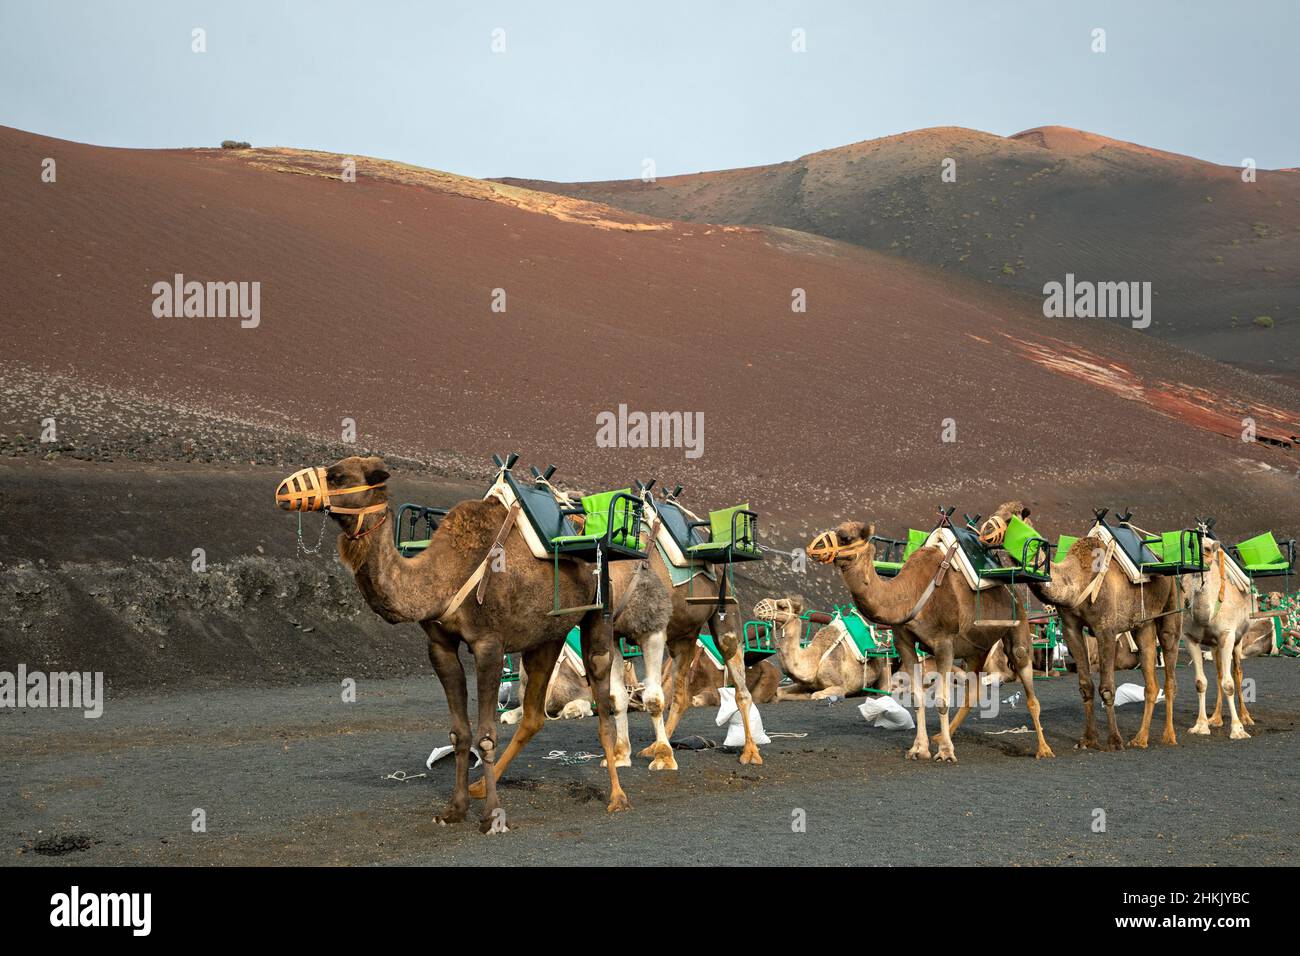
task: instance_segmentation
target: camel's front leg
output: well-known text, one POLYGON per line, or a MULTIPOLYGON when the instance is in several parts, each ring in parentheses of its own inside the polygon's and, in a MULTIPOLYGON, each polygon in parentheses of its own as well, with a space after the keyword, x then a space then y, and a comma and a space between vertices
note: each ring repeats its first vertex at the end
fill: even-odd
POLYGON ((1076 664, 1076 669, 1080 695, 1084 705, 1085 715, 1085 726, 1083 735, 1076 745, 1076 749, 1098 749, 1094 712, 1094 689, 1086 639, 1082 631, 1082 626, 1076 618, 1062 614, 1061 619, 1062 636, 1072 659, 1076 664))
POLYGON ((1231 724, 1230 739, 1247 739, 1251 736, 1246 731, 1239 716, 1236 703, 1236 688, 1234 684, 1234 664, 1235 634, 1222 635, 1216 654, 1216 658, 1222 691, 1227 700, 1231 724))
POLYGON ((1140 628, 1135 636, 1138 643, 1139 658, 1145 685, 1143 716, 1139 731, 1129 742, 1129 746, 1143 749, 1147 748, 1149 741, 1149 729, 1159 691, 1156 674, 1156 647, 1155 628, 1150 622, 1140 628))
POLYGON ((457 640, 445 634, 431 624, 426 629, 429 636, 429 658, 444 689, 451 720, 450 738, 456 759, 455 783, 452 796, 443 814, 435 819, 441 824, 463 822, 468 809, 469 789, 468 780, 471 733, 468 711, 466 675, 457 653, 457 640))
POLYGON ((479 829, 483 833, 502 833, 508 831, 504 812, 499 803, 494 766, 497 747, 497 709, 503 661, 502 643, 498 638, 478 640, 474 649, 478 706, 477 742, 484 766, 482 779, 485 783, 486 802, 479 829))
POLYGON ((652 721, 656 742, 650 747, 653 758, 649 766, 650 770, 674 771, 678 769, 664 722, 665 698, 662 682, 663 661, 667 638, 665 632, 661 631, 649 636, 641 645, 646 676, 642 696, 643 704, 652 721))
POLYGON ((1202 645, 1186 637, 1195 674, 1195 681, 1198 697, 1198 714, 1196 722, 1189 728, 1189 733, 1200 735, 1210 735, 1210 723, 1207 717, 1206 698, 1207 683, 1205 673, 1203 652, 1202 645))
POLYGON ((727 669, 735 688, 735 701, 739 711, 745 736, 745 742, 738 761, 743 764, 761 765, 763 761, 753 737, 750 722, 750 709, 752 705, 752 698, 748 689, 745 671, 743 649, 740 641, 734 630, 730 630, 718 637, 714 620, 710 620, 710 629, 714 636, 715 642, 721 651, 727 663, 727 669))
POLYGON ((617 771, 616 736, 611 711, 612 700, 610 674, 614 657, 618 655, 610 626, 598 610, 588 612, 581 625, 581 642, 583 659, 588 683, 596 703, 600 736, 610 780, 610 800, 606 811, 611 813, 631 809, 631 805, 619 782, 617 771))
POLYGON ((949 642, 943 642, 936 651, 935 658, 937 674, 937 705, 940 727, 939 736, 940 742, 934 759, 938 761, 957 763, 951 736, 949 714, 953 655, 949 642))
POLYGON ((1108 750, 1123 750, 1124 742, 1119 731, 1115 711, 1115 678, 1116 634, 1113 632, 1097 633, 1100 678, 1099 691, 1106 708, 1108 724, 1108 750))
POLYGON ((925 697, 921 666, 915 651, 915 647, 910 638, 900 639, 900 631, 895 631, 895 641, 899 655, 900 669, 908 674, 916 715, 916 734, 914 744, 905 755, 907 759, 929 759, 931 755, 926 728, 926 718, 925 697))
POLYGON ((1244 681, 1242 665, 1243 660, 1241 645, 1239 642, 1234 649, 1234 675, 1242 723, 1247 726, 1252 726, 1256 723, 1248 712, 1244 698, 1244 681))
MULTIPOLYGON (((673 694, 672 701, 665 720, 665 736, 671 743, 671 738, 684 714, 691 707, 691 699, 689 694, 690 674, 694 657, 694 642, 678 641, 669 645, 673 666, 672 686, 673 694)), ((651 745, 640 752, 640 756, 650 758, 655 756, 655 746, 651 745)))
MULTIPOLYGON (((491 769, 497 781, 501 778, 509 764, 528 742, 545 724, 545 703, 551 676, 562 647, 561 642, 551 642, 530 648, 523 656, 523 667, 525 675, 531 673, 534 677, 526 681, 522 709, 522 718, 504 752, 491 769)), ((486 776, 488 768, 485 763, 485 774, 469 788, 469 795, 477 799, 485 797, 487 792, 486 776)))
POLYGON ((1008 655, 1008 660, 1017 670, 1017 675, 1024 689, 1027 708, 1031 716, 1037 737, 1036 759, 1054 758, 1054 753, 1046 741, 1041 722, 1041 705, 1036 693, 1034 681, 1032 646, 1032 638, 1027 630, 1023 638, 1027 646, 1023 655, 1013 653, 1008 655))
MULTIPOLYGON (((616 642, 614 646, 614 659, 609 677, 612 703, 614 714, 616 767, 631 767, 630 741, 627 719, 629 699, 624 672, 624 660, 616 642)), ((601 766, 606 767, 607 761, 602 759, 601 766)))
POLYGON ((1165 724, 1161 742, 1166 745, 1177 746, 1177 739, 1174 727, 1174 705, 1177 694, 1177 684, 1176 667, 1178 662, 1180 641, 1182 627, 1180 616, 1171 616, 1164 619, 1159 626, 1159 638, 1164 660, 1165 694, 1165 724))

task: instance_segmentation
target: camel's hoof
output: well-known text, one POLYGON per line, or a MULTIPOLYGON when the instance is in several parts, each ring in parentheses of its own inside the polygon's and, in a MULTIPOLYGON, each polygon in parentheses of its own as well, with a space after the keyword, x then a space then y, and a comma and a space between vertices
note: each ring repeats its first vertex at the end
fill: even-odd
POLYGON ((654 744, 646 747, 638 753, 638 757, 650 759, 655 756, 654 752, 655 746, 654 744))
POLYGON ((1199 735, 1210 735, 1210 725, 1198 723, 1190 727, 1188 731, 1189 733, 1199 735))
POLYGON ((1128 744, 1129 748, 1148 749, 1148 738, 1140 735, 1133 737, 1128 744))
POLYGON ((921 750, 913 748, 906 753, 906 759, 911 760, 929 760, 931 756, 929 749, 921 750))
POLYGON ((1242 723, 1246 726, 1254 726, 1256 722, 1249 715, 1243 714, 1242 717, 1242 723))
POLYGON ((1244 727, 1235 727, 1230 734, 1230 739, 1250 739, 1251 735, 1245 731, 1244 727))
POLYGON ((1044 744, 1035 754, 1035 759, 1039 760, 1047 758, 1054 758, 1055 754, 1048 745, 1044 744))
POLYGON ((1108 738, 1108 741, 1106 749, 1109 751, 1122 751, 1125 747, 1123 739, 1117 734, 1108 738))
POLYGON ((955 764, 957 763, 957 759, 953 750, 949 749, 940 749, 934 756, 935 762, 949 762, 955 764))
POLYGON ((440 815, 435 816, 435 822, 440 826, 446 826, 450 824, 457 824, 463 822, 466 817, 466 809, 450 807, 440 815))
MULTIPOLYGON (((616 757, 615 768, 627 768, 633 766, 630 757, 624 756, 616 757)), ((601 760, 601 768, 608 768, 608 760, 606 758, 601 760)))
POLYGON ((1170 746, 1178 746, 1176 735, 1172 733, 1167 733, 1162 735, 1161 742, 1163 745, 1170 746))
POLYGON ((1221 727, 1225 724, 1223 720, 1220 716, 1219 718, 1213 718, 1208 721, 1208 726, 1213 728, 1217 728, 1221 727))
POLYGON ((470 784, 469 791, 469 796, 475 799, 482 799, 486 797, 486 783, 485 779, 482 778, 470 784))
POLYGON ((756 745, 744 749, 740 755, 739 762, 746 765, 761 765, 763 761, 756 745))
POLYGON ((1082 750, 1100 750, 1101 748, 1096 737, 1083 737, 1075 744, 1075 749, 1082 750))
POLYGON ((678 767, 671 746, 657 743, 649 748, 653 753, 654 757, 649 766, 650 771, 677 771, 678 767))
POLYGON ((632 810, 631 804, 625 793, 621 789, 613 794, 607 808, 607 812, 612 814, 618 812, 632 810))

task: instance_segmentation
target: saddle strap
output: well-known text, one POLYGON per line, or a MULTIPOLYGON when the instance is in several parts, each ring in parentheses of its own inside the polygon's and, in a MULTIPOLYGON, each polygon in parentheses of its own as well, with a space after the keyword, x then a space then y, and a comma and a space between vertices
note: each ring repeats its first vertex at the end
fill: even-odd
POLYGON ((490 569, 490 561, 496 552, 503 549, 505 542, 521 508, 521 503, 517 501, 512 504, 502 525, 484 561, 484 573, 480 575, 476 593, 476 601, 480 606, 483 602, 488 581, 486 572, 490 569))
POLYGON ((916 617, 928 602, 937 587, 942 584, 951 565, 953 556, 960 544, 955 540, 949 548, 931 581, 922 595, 905 618, 898 622, 899 625, 908 623, 916 617))
POLYGON ((1112 537, 1109 541, 1098 572, 1072 607, 1079 607, 1086 599, 1090 603, 1094 603, 1109 566, 1110 561, 1116 547, 1116 540, 1112 537))
POLYGON ((451 601, 436 620, 440 625, 445 624, 446 620, 458 610, 470 593, 477 587, 478 591, 476 597, 477 603, 482 604, 487 581, 486 576, 493 554, 503 543, 514 523, 520 507, 520 503, 514 502, 508 511, 507 516, 494 542, 487 555, 453 597, 451 601))

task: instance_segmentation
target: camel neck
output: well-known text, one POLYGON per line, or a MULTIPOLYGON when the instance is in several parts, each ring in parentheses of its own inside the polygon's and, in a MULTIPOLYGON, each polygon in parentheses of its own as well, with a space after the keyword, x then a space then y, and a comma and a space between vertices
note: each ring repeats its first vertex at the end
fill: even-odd
POLYGON ((913 587, 916 574, 909 566, 919 569, 919 565, 909 561, 894 578, 883 579, 875 571, 872 554, 869 550, 841 571, 858 608, 871 621, 888 627, 905 623, 924 585, 919 588, 913 587))
MULTIPOLYGON (((441 585, 436 572, 443 546, 435 533, 428 547, 413 558, 405 558, 400 553, 387 529, 386 525, 361 538, 351 539, 345 534, 339 534, 338 550, 343 563, 352 570, 359 589, 371 608, 390 623, 423 621, 435 616, 447 601, 447 589, 441 585)), ((387 510, 384 514, 391 523, 391 513, 387 510)))

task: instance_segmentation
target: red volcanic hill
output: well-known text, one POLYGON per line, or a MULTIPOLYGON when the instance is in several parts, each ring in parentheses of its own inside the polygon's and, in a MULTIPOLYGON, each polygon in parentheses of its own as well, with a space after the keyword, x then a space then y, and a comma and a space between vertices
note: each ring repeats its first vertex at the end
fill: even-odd
POLYGON ((1242 171, 1063 127, 1044 127, 1005 137, 959 128, 927 129, 827 150, 779 164, 657 179, 566 184, 511 179, 507 182, 677 220, 774 225, 809 232, 957 272, 1040 298, 1044 284, 1070 274, 1093 281, 1150 281, 1157 296, 1151 332, 1198 351, 1264 373, 1300 383, 1300 179, 1294 171, 1257 171, 1255 183, 1242 182, 1242 171), (940 179, 945 159, 955 160, 955 182, 940 179))
MULTIPOLYGON (((156 151, 97 148, 0 128, 3 270, 0 377, 31 399, 19 420, 0 421, 0 431, 35 433, 46 414, 85 434, 103 426, 94 404, 76 400, 58 382, 81 382, 108 397, 128 394, 337 440, 344 418, 354 419, 361 445, 447 463, 479 476, 491 452, 519 449, 524 464, 557 462, 562 476, 594 487, 652 476, 686 485, 694 505, 748 500, 770 517, 773 539, 789 545, 832 518, 890 516, 890 522, 921 523, 943 501, 975 512, 1014 495, 1084 516, 1090 506, 1146 502, 1152 526, 1215 510, 1230 532, 1252 532, 1261 521, 1298 531, 1294 451, 1240 441, 1243 418, 1253 417, 1262 436, 1300 435, 1300 394, 1104 321, 1043 319, 1037 303, 978 281, 846 243, 786 230, 681 222, 379 160, 356 158, 356 182, 341 179, 343 156, 282 149, 156 151), (598 448, 597 416, 620 406, 704 414, 704 455, 689 459, 682 449, 598 448), (153 286, 178 274, 199 282, 260 282, 260 324, 248 329, 232 318, 155 317, 153 286), (33 369, 54 385, 39 395, 27 387, 33 369), (57 161, 57 182, 41 181, 46 156, 57 161), (792 312, 793 290, 804 290, 807 312, 792 312)), ((743 170, 698 181, 716 200, 768 174, 743 170)), ((800 179, 827 198, 844 184, 811 157, 800 179)), ((825 161, 871 165, 884 144, 863 144, 825 161)), ((1003 148, 1020 157, 1042 148, 1014 141, 1003 148)), ((1060 218, 1065 208, 1042 205, 1039 220, 1060 218)), ((917 216, 903 196, 898 216, 917 216)))

